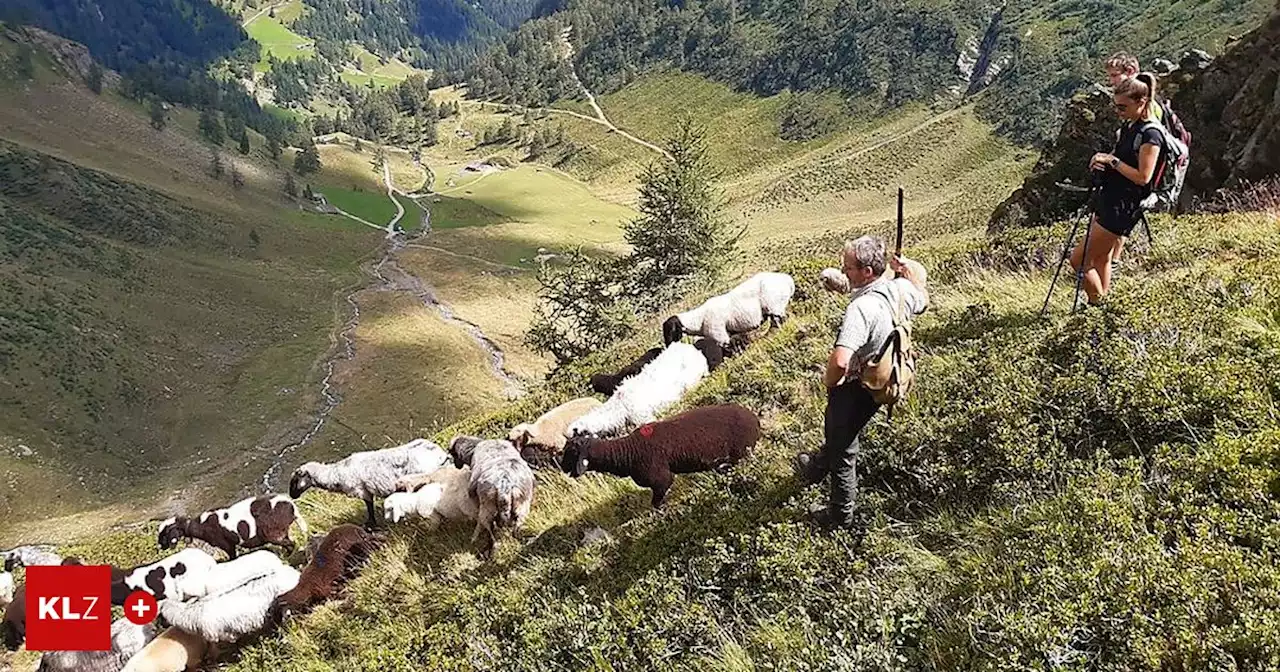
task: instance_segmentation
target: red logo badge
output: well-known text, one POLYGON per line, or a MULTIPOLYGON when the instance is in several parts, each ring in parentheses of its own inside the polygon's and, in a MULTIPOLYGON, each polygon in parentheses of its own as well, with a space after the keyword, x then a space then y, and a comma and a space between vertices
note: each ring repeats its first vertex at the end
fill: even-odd
POLYGON ((645 438, 650 438, 653 433, 653 425, 647 424, 642 426, 638 429, 639 433, 645 438))
POLYGON ((26 568, 26 648, 33 651, 105 651, 111 648, 111 615, 110 594, 111 568, 107 566, 64 565, 60 566, 31 566, 26 568))
POLYGON ((126 619, 137 625, 146 625, 156 618, 158 610, 158 605, 155 597, 146 591, 138 590, 130 594, 125 600, 123 609, 126 619))

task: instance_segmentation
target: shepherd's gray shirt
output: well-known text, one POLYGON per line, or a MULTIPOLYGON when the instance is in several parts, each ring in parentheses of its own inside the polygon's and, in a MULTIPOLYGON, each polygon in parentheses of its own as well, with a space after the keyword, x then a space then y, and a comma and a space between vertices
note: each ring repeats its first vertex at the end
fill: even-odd
POLYGON ((882 349, 893 330, 893 317, 899 297, 902 296, 905 316, 908 320, 924 312, 927 306, 926 296, 906 278, 881 278, 854 293, 846 312, 835 345, 853 350, 854 354, 850 361, 850 370, 859 367, 882 349))

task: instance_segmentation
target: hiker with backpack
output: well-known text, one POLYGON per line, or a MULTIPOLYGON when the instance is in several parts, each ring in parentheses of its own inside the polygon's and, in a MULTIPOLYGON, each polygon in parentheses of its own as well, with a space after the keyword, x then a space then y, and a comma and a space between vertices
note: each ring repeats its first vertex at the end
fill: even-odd
POLYGON ((1094 193, 1094 214, 1085 237, 1071 253, 1070 262, 1078 274, 1084 268, 1083 285, 1089 305, 1097 305, 1109 291, 1111 282, 1111 262, 1118 248, 1142 219, 1145 205, 1165 173, 1164 169, 1173 159, 1169 136, 1161 123, 1152 120, 1151 106, 1156 105, 1156 77, 1150 73, 1142 73, 1118 83, 1113 98, 1116 113, 1124 123, 1112 153, 1100 152, 1092 157, 1088 168, 1101 173, 1101 186, 1094 193))
POLYGON ((814 485, 831 474, 829 505, 810 513, 819 525, 859 528, 854 499, 857 484, 856 467, 860 432, 882 405, 895 403, 905 395, 914 378, 914 356, 910 338, 910 321, 927 309, 926 271, 920 263, 897 254, 887 259, 885 242, 866 235, 843 245, 841 269, 853 290, 841 327, 823 372, 823 382, 828 391, 824 428, 824 444, 819 451, 798 455, 795 466, 803 481, 814 485), (885 276, 886 263, 894 272, 894 277, 885 276))

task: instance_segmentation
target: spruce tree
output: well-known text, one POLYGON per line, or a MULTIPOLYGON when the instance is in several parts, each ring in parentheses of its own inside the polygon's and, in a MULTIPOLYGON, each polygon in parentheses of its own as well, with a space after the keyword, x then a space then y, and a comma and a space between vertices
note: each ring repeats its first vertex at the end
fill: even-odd
POLYGON ((206 108, 201 111, 199 122, 199 128, 203 136, 213 144, 219 146, 223 143, 225 136, 224 127, 217 111, 212 108, 206 108))
POLYGON ((87 77, 87 86, 96 94, 102 93, 104 71, 100 65, 96 62, 91 63, 87 77))
POLYGON ((298 174, 303 175, 320 171, 321 163, 317 148, 312 140, 308 137, 302 150, 295 156, 294 165, 294 169, 298 174))
POLYGON ((238 149, 242 155, 248 155, 251 149, 249 138, 247 132, 244 132, 240 137, 238 149))
POLYGON ((675 132, 665 145, 669 156, 642 172, 639 202, 640 217, 624 225, 624 238, 633 248, 633 255, 639 260, 652 260, 652 276, 645 280, 646 285, 653 286, 675 279, 714 273, 737 243, 728 236, 727 224, 722 212, 723 204, 713 185, 716 176, 707 157, 704 130, 685 117, 677 122, 675 132))
POLYGON ((289 172, 285 172, 284 184, 283 188, 285 193, 291 197, 297 197, 297 189, 293 174, 289 172))
POLYGON ((163 130, 167 122, 167 116, 162 101, 158 98, 153 96, 149 98, 148 105, 151 125, 157 130, 163 130))

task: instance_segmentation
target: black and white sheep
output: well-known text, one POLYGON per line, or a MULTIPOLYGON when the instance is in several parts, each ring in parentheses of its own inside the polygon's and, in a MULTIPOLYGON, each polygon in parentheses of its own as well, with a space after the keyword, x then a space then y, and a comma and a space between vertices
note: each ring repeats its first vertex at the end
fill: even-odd
POLYGON ((432 530, 444 521, 475 521, 478 517, 478 504, 470 496, 471 471, 469 467, 458 468, 452 465, 446 465, 432 474, 405 478, 400 481, 396 492, 384 499, 384 515, 389 522, 398 523, 412 515, 424 518, 432 530))
POLYGON ((680 340, 686 334, 701 335, 714 341, 723 348, 729 348, 731 336, 751 331, 761 326, 766 319, 775 327, 785 321, 787 308, 795 292, 795 282, 791 276, 783 273, 757 273, 726 293, 711 298, 696 308, 674 315, 665 321, 663 327, 664 343, 670 344, 680 340))
POLYGON ((138 625, 122 618, 111 624, 111 649, 103 651, 47 651, 42 655, 36 672, 118 672, 124 668, 129 660, 142 650, 156 635, 153 625, 138 625))
POLYGON ((187 632, 175 627, 170 627, 158 635, 140 651, 129 659, 122 672, 185 672, 198 669, 209 649, 208 643, 198 635, 187 632))
POLYGON ((509 529, 514 533, 520 529, 528 515, 534 498, 535 479, 531 468, 521 457, 519 452, 510 442, 502 440, 486 440, 475 437, 460 436, 451 441, 450 452, 456 468, 470 466, 469 496, 478 506, 476 526, 472 539, 473 544, 485 535, 480 551, 482 557, 491 556, 499 530, 509 529))
POLYGON ((238 546, 249 550, 273 543, 291 554, 297 546, 289 537, 289 527, 296 523, 305 537, 308 530, 292 499, 283 495, 264 495, 243 500, 225 508, 206 511, 194 517, 179 516, 162 521, 158 534, 158 544, 161 549, 170 549, 183 539, 200 539, 225 552, 229 559, 236 559, 238 546))
POLYGON ((543 455, 553 456, 557 461, 565 442, 565 432, 570 424, 582 416, 602 405, 600 401, 591 397, 585 397, 566 402, 542 414, 532 423, 521 423, 511 429, 508 438, 521 452, 523 458, 531 462, 543 455))
POLYGON ((679 401, 684 395, 721 363, 723 356, 721 348, 709 339, 700 339, 694 346, 680 341, 673 343, 636 375, 625 380, 605 403, 574 421, 566 432, 567 437, 583 434, 606 435, 619 433, 627 427, 653 422, 662 411, 679 401))
POLYGON ((123 605, 130 594, 138 590, 146 591, 155 597, 157 601, 168 599, 184 600, 187 596, 183 590, 184 585, 192 581, 202 581, 202 577, 217 564, 215 558, 203 550, 195 548, 187 548, 156 562, 125 570, 123 575, 111 583, 111 600, 113 605, 123 605))
POLYGON ((218 564, 206 577, 202 585, 192 585, 190 590, 193 597, 184 601, 166 600, 160 603, 159 615, 172 625, 214 644, 234 642, 245 636, 259 632, 268 622, 268 614, 276 598, 295 587, 300 579, 300 573, 282 562, 274 553, 263 550, 249 553, 234 560, 218 564))
POLYGON ((277 624, 292 613, 307 609, 313 605, 333 597, 361 568, 375 549, 386 540, 382 534, 369 532, 356 525, 341 524, 329 531, 304 569, 296 585, 276 599, 271 610, 270 620, 277 624))
POLYGON ((575 478, 591 470, 631 478, 637 485, 652 489, 651 504, 656 508, 662 506, 676 474, 726 469, 741 460, 760 438, 760 422, 755 414, 740 405, 723 405, 697 408, 665 420, 641 426, 627 436, 611 440, 580 436, 569 440, 563 456, 561 468, 575 478))
POLYGON ((59 565, 64 559, 49 547, 33 545, 26 545, 13 548, 0 554, 4 559, 4 571, 11 572, 15 567, 50 565, 59 565))
POLYGON ((663 352, 664 348, 656 347, 650 349, 635 360, 614 373, 598 373, 591 376, 590 383, 593 390, 598 393, 608 396, 612 395, 623 381, 638 374, 641 370, 663 352))
POLYGON ((437 445, 425 439, 416 439, 404 445, 380 450, 358 452, 331 464, 312 462, 305 463, 294 471, 290 483, 290 496, 296 499, 312 486, 360 499, 365 502, 367 514, 366 527, 377 526, 374 499, 385 497, 395 491, 394 486, 398 479, 408 475, 431 472, 448 462, 448 455, 437 445))

